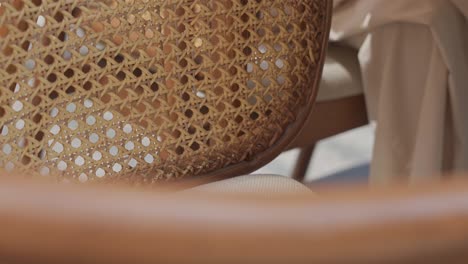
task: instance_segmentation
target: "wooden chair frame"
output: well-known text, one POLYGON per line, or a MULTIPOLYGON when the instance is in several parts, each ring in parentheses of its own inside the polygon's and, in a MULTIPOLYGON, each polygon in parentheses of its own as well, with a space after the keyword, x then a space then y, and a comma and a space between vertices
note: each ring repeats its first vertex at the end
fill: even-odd
POLYGON ((223 263, 455 263, 466 263, 468 259, 468 182, 458 182, 421 186, 414 188, 402 187, 369 191, 363 188, 316 190, 321 195, 272 195, 232 196, 189 194, 157 194, 153 192, 106 188, 86 189, 82 187, 49 185, 30 182, 19 182, 2 179, 0 183, 0 263, 223 263))

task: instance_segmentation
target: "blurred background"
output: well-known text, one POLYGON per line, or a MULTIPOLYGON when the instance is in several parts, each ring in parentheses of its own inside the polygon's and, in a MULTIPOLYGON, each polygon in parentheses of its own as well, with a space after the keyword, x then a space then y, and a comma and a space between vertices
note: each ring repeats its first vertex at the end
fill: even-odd
MULTIPOLYGON (((306 182, 314 184, 329 183, 368 182, 369 168, 372 152, 374 139, 375 125, 371 124, 363 127, 348 131, 339 135, 329 138, 320 142, 317 146, 307 172, 306 182)), ((299 151, 296 149, 284 153, 269 164, 254 173, 259 174, 276 174, 286 176, 291 176, 299 151)))

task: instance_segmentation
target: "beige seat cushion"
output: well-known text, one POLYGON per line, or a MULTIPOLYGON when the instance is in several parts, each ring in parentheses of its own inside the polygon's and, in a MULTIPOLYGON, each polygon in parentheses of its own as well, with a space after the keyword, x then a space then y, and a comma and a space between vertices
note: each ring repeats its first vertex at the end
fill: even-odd
POLYGON ((216 193, 261 193, 277 194, 288 193, 312 193, 306 186, 290 178, 282 176, 272 175, 246 175, 203 185, 190 190, 190 191, 216 193))
POLYGON ((360 68, 357 56, 357 51, 351 48, 337 45, 335 44, 330 44, 327 57, 324 68, 323 75, 317 101, 329 101, 361 94, 363 93, 362 82, 360 68))

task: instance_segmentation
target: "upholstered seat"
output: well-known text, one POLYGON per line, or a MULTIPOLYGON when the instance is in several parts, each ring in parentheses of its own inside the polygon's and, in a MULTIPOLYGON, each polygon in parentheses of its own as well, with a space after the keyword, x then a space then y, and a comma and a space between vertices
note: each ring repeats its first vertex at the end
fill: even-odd
POLYGON ((291 178, 277 175, 246 175, 203 185, 190 190, 191 191, 209 193, 233 193, 253 194, 255 193, 260 194, 264 193, 269 194, 305 193, 312 192, 304 185, 296 181, 291 178))

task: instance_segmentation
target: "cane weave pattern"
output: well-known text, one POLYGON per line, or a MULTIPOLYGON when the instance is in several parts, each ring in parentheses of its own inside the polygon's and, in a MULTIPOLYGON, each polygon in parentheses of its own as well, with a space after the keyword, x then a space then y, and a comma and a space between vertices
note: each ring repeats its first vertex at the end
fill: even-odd
POLYGON ((313 97, 318 61, 326 28, 325 22, 326 0, 45 0, 0 0, 0 168, 76 182, 125 181, 141 184, 150 184, 158 181, 205 174, 249 159, 273 145, 296 118, 298 110, 313 97))

